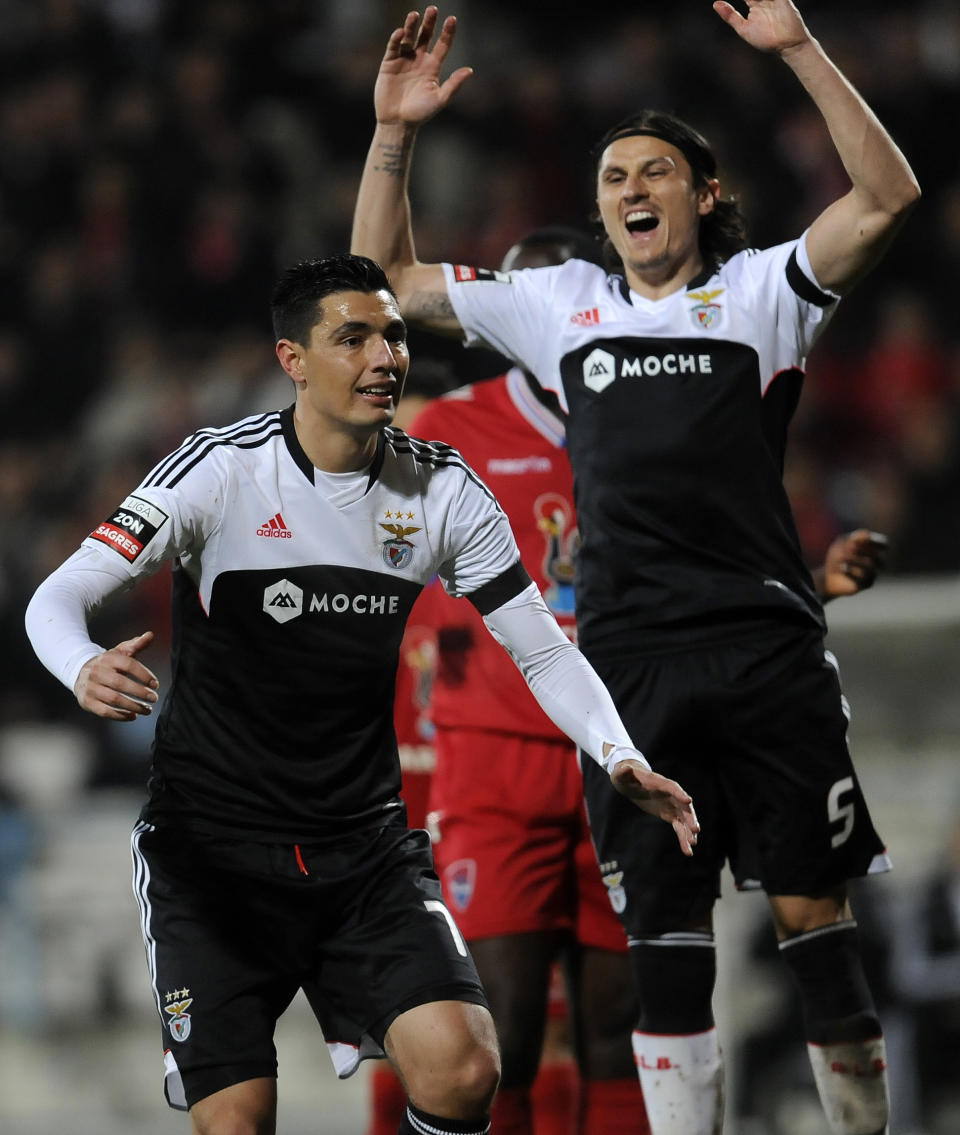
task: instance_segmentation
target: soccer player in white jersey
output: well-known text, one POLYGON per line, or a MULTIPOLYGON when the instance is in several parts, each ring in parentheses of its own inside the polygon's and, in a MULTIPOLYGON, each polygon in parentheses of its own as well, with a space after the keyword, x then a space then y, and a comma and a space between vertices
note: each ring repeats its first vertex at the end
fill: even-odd
POLYGON ((842 297, 880 257, 920 195, 914 176, 896 145, 809 31, 791 0, 747 0, 747 14, 720 0, 712 8, 747 45, 774 54, 792 70, 823 116, 852 185, 798 236, 766 251, 748 251, 736 207, 721 197, 712 151, 697 131, 669 114, 642 111, 611 130, 598 149, 597 207, 616 266, 612 274, 584 262, 503 274, 476 267, 419 263, 415 253, 406 188, 416 130, 447 104, 471 73, 465 66, 443 79, 440 72, 456 31, 453 16, 439 26, 436 7, 411 13, 390 37, 375 86, 376 130, 359 191, 352 247, 384 263, 408 319, 489 345, 517 361, 557 396, 565 413, 580 530, 576 604, 580 645, 612 693, 625 722, 655 767, 681 780, 697 799, 703 830, 696 859, 684 862, 641 817, 624 810, 586 761, 584 775, 590 825, 605 875, 621 877, 620 914, 628 933, 641 1011, 633 1044, 654 1135, 716 1135, 722 1126, 722 1064, 711 1004, 715 975, 713 915, 721 868, 729 860, 739 884, 764 886, 785 960, 798 981, 809 1053, 826 1113, 836 1135, 874 1135, 885 1130, 888 1111, 883 1035, 863 973, 845 880, 889 865, 863 799, 846 745, 846 720, 835 665, 823 648, 824 614, 801 553, 781 477, 786 430, 799 394, 807 354, 842 297))
POLYGON ((522 566, 507 518, 489 491, 453 448, 414 441, 390 425, 409 364, 405 323, 382 269, 364 257, 340 256, 299 263, 282 277, 272 299, 278 358, 297 389, 294 406, 218 429, 201 429, 161 463, 38 589, 27 610, 27 629, 39 657, 91 713, 121 722, 152 711, 158 680, 138 657, 150 643, 149 631, 107 650, 89 640, 86 617, 106 598, 174 559, 172 680, 156 728, 149 796, 133 835, 134 881, 157 1008, 162 1021, 166 1096, 172 1106, 191 1110, 194 1131, 206 1135, 273 1135, 276 1123, 274 1023, 301 987, 315 1010, 339 1074, 348 1076, 365 1056, 389 1055, 410 1096, 401 1133, 485 1132, 499 1070, 495 1033, 474 965, 441 895, 426 833, 406 828, 392 709, 398 649, 414 597, 438 573, 449 593, 469 598, 523 671, 544 709, 607 768, 624 793, 671 824, 685 853, 692 853, 698 829, 689 796, 678 785, 653 772, 632 745, 604 688, 558 625, 522 566))

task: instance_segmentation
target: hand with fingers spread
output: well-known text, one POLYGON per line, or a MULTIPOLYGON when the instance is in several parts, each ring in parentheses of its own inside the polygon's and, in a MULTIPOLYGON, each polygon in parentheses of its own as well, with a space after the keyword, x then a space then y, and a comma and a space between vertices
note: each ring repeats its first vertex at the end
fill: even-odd
POLYGON ((438 20, 438 9, 431 5, 426 8, 421 22, 418 11, 409 11, 403 25, 391 33, 375 86, 374 101, 378 123, 386 124, 422 125, 445 107, 452 96, 472 74, 472 68, 462 66, 441 83, 440 72, 454 39, 457 19, 450 15, 443 22, 435 44, 431 47, 438 20))
POLYGON ((888 545, 886 536, 866 529, 859 529, 838 537, 833 541, 827 551, 823 565, 813 573, 818 595, 824 603, 836 597, 853 595, 872 586, 879 571, 883 568, 888 545))
POLYGON ((135 657, 153 641, 153 632, 149 631, 123 642, 88 661, 81 670, 74 687, 74 692, 81 707, 97 716, 118 721, 133 721, 139 715, 149 715, 157 698, 158 678, 135 657))
POLYGON ((652 771, 643 761, 629 757, 617 761, 610 774, 615 789, 644 811, 668 823, 673 827, 684 855, 692 857, 700 829, 691 797, 678 783, 652 771))
POLYGON ((712 5, 715 11, 747 43, 761 51, 782 54, 808 41, 810 35, 798 10, 791 0, 746 0, 748 11, 746 18, 731 4, 723 0, 718 0, 712 5))

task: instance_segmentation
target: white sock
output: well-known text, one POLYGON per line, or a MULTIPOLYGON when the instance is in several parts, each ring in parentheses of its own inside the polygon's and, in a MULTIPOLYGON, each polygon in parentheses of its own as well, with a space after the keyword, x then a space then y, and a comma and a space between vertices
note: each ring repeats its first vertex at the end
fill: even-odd
POLYGON ((808 1053, 822 1104, 834 1135, 884 1135, 887 1129, 889 1106, 884 1039, 880 1037, 871 1040, 824 1045, 808 1044, 808 1053))
POLYGON ((721 1135, 723 1118, 723 1066, 716 1028, 690 1035, 659 1035, 634 1031, 632 1037, 634 1053, 652 1135, 721 1135))

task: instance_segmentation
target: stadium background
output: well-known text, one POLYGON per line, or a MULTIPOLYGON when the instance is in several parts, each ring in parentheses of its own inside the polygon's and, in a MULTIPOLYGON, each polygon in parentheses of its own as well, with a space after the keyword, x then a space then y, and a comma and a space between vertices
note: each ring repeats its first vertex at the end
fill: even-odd
MULTIPOLYGON (((192 430, 292 400, 274 358, 266 308, 272 278, 290 260, 346 249, 356 184, 372 126, 372 83, 387 34, 407 9, 387 0, 0 0, 0 604, 0 1129, 9 1135, 186 1129, 160 1102, 156 1030, 128 883, 127 837, 146 775, 150 725, 117 727, 80 716, 71 697, 35 662, 22 630, 22 611, 33 588, 154 463, 192 430)), ((953 0, 807 1, 802 13, 908 154, 924 189, 924 199, 881 266, 848 300, 813 356, 792 437, 787 478, 806 552, 813 563, 838 531, 866 524, 891 536, 890 571, 870 594, 829 607, 830 635, 853 707, 854 754, 898 871, 875 888, 891 931, 877 938, 889 1026, 908 1028, 917 999, 902 960, 911 907, 956 829, 960 591, 960 323, 954 291, 960 257, 960 162, 952 138, 960 110, 960 9, 953 0)), ((787 69, 743 46, 702 1, 607 3, 598 16, 577 5, 462 0, 453 66, 469 61, 476 76, 418 142, 413 194, 420 256, 494 266, 514 239, 541 223, 582 223, 591 211, 590 147, 609 124, 639 105, 657 105, 688 117, 706 133, 719 155, 724 190, 740 197, 758 246, 794 235, 846 185, 823 125, 787 69)), ((756 1034, 777 1029, 783 990, 757 957, 746 967, 761 908, 746 896, 722 904, 721 933, 730 941, 717 1004, 733 1085, 728 1131, 819 1135, 803 1074, 790 1060, 755 1066, 756 1034), (739 1082, 774 1086, 759 1103, 739 1082), (748 1101, 761 1128, 736 1118, 748 1101)), ((281 1029, 281 1134, 362 1132, 365 1103, 363 1080, 336 1086, 307 1011, 295 1006, 281 1029)), ((150 626, 161 633, 148 662, 162 671, 169 581, 165 575, 99 617, 97 636, 111 643, 150 626)), ((416 335, 413 366, 466 380, 496 373, 494 357, 416 335)), ((913 1130, 904 1059, 894 1135, 913 1130)), ((941 1109, 942 1131, 960 1129, 957 1113, 941 1109)), ((931 996, 960 998, 960 979, 931 996)))

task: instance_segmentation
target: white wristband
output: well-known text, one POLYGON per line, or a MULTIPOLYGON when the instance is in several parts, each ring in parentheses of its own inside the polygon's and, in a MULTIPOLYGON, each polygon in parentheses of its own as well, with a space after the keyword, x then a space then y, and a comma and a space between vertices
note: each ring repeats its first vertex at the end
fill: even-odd
POLYGON ((623 760, 630 759, 638 761, 648 770, 652 771, 651 766, 641 752, 632 747, 621 745, 615 745, 602 759, 602 765, 611 775, 617 763, 623 760))

